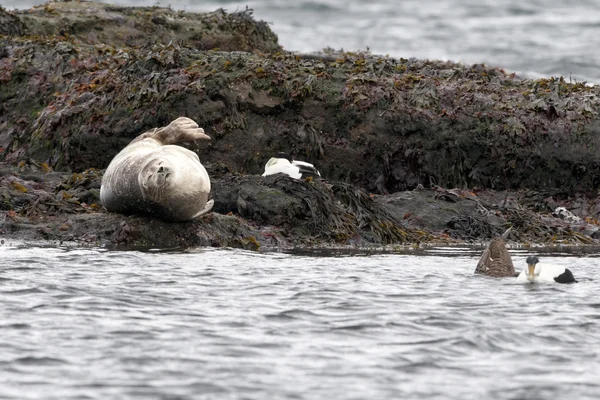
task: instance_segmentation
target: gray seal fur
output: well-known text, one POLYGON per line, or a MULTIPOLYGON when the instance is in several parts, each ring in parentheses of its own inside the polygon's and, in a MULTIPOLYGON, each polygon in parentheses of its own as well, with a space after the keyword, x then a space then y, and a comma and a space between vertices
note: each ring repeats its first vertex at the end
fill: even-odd
POLYGON ((100 191, 100 198, 103 205, 108 211, 125 214, 147 214, 168 221, 186 221, 191 220, 211 211, 214 201, 207 199, 211 189, 209 176, 195 152, 173 144, 200 139, 211 139, 191 118, 181 117, 173 121, 167 127, 155 128, 140 135, 114 157, 104 174, 100 191))

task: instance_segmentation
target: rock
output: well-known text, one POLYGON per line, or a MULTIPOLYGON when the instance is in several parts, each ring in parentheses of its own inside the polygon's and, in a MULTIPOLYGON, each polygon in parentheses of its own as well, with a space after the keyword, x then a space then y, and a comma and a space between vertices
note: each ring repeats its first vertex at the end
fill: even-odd
POLYGON ((270 155, 283 149, 318 166, 326 178, 355 184, 370 192, 387 193, 413 189, 418 186, 467 187, 544 190, 549 187, 566 192, 580 191, 591 195, 590 188, 598 186, 600 155, 596 154, 598 116, 593 112, 578 112, 579 106, 594 101, 600 88, 567 83, 560 79, 525 81, 492 68, 477 72, 461 64, 399 60, 365 54, 342 53, 337 61, 328 63, 302 59, 288 53, 257 54, 233 52, 202 52, 183 44, 152 45, 141 48, 91 46, 74 37, 39 38, 34 41, 15 38, 0 39, 0 45, 8 49, 2 61, 4 89, 0 95, 5 110, 0 116, 0 125, 5 124, 11 136, 3 157, 12 164, 30 158, 60 170, 80 170, 106 167, 112 155, 141 131, 164 124, 178 116, 187 114, 203 126, 213 141, 194 147, 203 161, 223 164, 240 173, 259 173, 270 155), (560 107, 573 110, 552 121, 528 103, 558 93, 569 99, 560 107), (422 104, 417 92, 431 87, 430 100, 422 104), (554 146, 570 139, 575 140, 568 146, 554 146))
MULTIPOLYGON (((168 223, 142 216, 130 216, 108 213, 95 203, 90 205, 76 199, 96 198, 103 171, 89 170, 75 174, 35 171, 0 164, 0 193, 2 200, 0 211, 0 231, 8 238, 27 241, 73 241, 83 244, 114 246, 121 248, 216 246, 238 247, 248 249, 308 246, 336 246, 365 247, 412 243, 451 243, 455 240, 479 241, 493 237, 509 225, 513 226, 513 236, 518 240, 546 243, 592 243, 597 239, 598 221, 571 223, 547 214, 541 216, 517 203, 514 208, 502 208, 485 200, 504 195, 485 192, 475 194, 461 190, 423 189, 386 196, 370 195, 355 186, 340 182, 310 181, 295 180, 283 175, 264 177, 256 175, 237 175, 212 164, 207 168, 213 179, 214 212, 188 223, 168 223), (14 182, 31 189, 24 193, 14 182)), ((518 200, 519 192, 511 196, 518 200)))
POLYGON ((0 11, 0 98, 0 228, 9 238, 67 240, 123 246, 232 246, 257 249, 272 246, 378 246, 404 243, 474 241, 495 237, 511 224, 515 240, 543 243, 590 243, 596 240, 600 209, 597 191, 600 182, 599 87, 567 82, 562 78, 523 80, 498 68, 441 61, 395 59, 365 53, 327 52, 321 55, 300 56, 284 51, 266 23, 253 20, 250 10, 229 14, 221 10, 201 15, 157 7, 122 7, 87 1, 50 2, 21 12, 0 11), (98 195, 103 170, 114 156, 139 133, 184 115, 196 120, 212 138, 211 142, 190 144, 210 173, 216 212, 187 224, 163 224, 148 218, 110 214, 100 209, 98 195), (295 181, 278 176, 261 178, 264 164, 275 152, 283 150, 316 165, 326 181, 295 181), (565 207, 582 221, 565 221, 549 214, 558 207, 565 207))
MULTIPOLYGON (((20 36, 25 34, 26 29, 25 25, 18 16, 13 13, 9 12, 0 6, 0 35, 13 35, 20 36)), ((0 49, 0 56, 4 56, 2 53, 4 50, 0 49)))
POLYGON ((132 46, 136 47, 175 42, 184 42, 197 49, 202 50, 242 51, 247 52, 257 51, 272 52, 281 50, 277 37, 271 30, 266 22, 253 20, 251 9, 231 13, 227 13, 222 9, 209 13, 192 13, 161 7, 127 7, 82 0, 80 1, 50 2, 24 10, 17 10, 12 13, 4 11, 0 12, 0 22, 6 21, 6 25, 1 23, 0 34, 23 35, 26 30, 29 35, 50 36, 73 36, 84 43, 95 45, 109 46, 116 48, 132 46))

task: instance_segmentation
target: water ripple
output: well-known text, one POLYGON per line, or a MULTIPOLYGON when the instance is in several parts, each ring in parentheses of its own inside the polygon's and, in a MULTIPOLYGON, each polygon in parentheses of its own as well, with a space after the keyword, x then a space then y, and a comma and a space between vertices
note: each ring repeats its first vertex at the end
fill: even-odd
MULTIPOLYGON (((322 251, 318 256, 224 250, 165 252, 110 252, 99 250, 28 248, 0 252, 0 275, 1 320, 0 397, 8 399, 58 398, 63 399, 102 398, 152 399, 210 397, 256 399, 273 398, 306 399, 327 397, 345 399, 384 398, 446 399, 515 398, 594 398, 599 388, 600 320, 596 274, 600 259, 546 256, 551 262, 570 264, 582 283, 574 285, 518 285, 511 279, 494 279, 472 275, 478 252, 447 248, 419 254, 370 254, 328 257, 322 251), (22 269, 34 260, 36 269, 22 269)), ((520 266, 527 253, 515 252, 515 263, 520 266)))

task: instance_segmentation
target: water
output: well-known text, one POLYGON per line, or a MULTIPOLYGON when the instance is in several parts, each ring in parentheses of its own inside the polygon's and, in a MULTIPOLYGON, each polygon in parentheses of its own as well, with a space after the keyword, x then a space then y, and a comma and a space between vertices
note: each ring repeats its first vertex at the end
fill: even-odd
MULTIPOLYGON (((21 248, 5 246, 0 248, 0 399, 321 399, 462 399, 596 399, 600 390, 600 283, 596 279, 600 258, 585 256, 542 256, 541 260, 570 266, 581 282, 571 285, 516 285, 513 279, 495 279, 472 275, 478 252, 450 249, 404 254, 288 254, 206 249, 168 252, 118 252, 94 249, 21 248)), ((514 252, 516 265, 524 264, 525 252, 514 252)))
MULTIPOLYGON (((253 9, 256 17, 269 22, 285 48, 292 51, 313 52, 328 47, 349 50, 363 50, 369 47, 375 54, 388 54, 392 57, 442 59, 468 63, 486 63, 526 77, 564 76, 568 79, 600 83, 600 51, 600 2, 593 0, 575 0, 567 2, 556 0, 509 0, 503 1, 481 0, 369 0, 303 0, 299 1, 277 0, 216 0, 199 2, 191 0, 103 0, 109 3, 127 5, 161 5, 189 11, 212 11, 221 7, 230 11, 243 10, 248 6, 253 9)), ((43 3, 43 0, 0 0, 0 4, 10 9, 14 7, 24 8, 43 3)))

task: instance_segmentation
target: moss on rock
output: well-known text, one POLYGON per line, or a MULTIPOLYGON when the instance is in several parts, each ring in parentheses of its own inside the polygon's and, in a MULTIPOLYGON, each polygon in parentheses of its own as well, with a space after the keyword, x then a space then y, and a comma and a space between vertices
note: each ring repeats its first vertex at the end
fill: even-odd
POLYGON ((335 52, 303 56, 283 51, 266 23, 254 21, 249 10, 228 14, 221 10, 205 14, 187 13, 159 7, 120 7, 82 1, 52 2, 13 14, 0 9, 0 75, 0 156, 6 165, 50 171, 35 183, 18 174, 3 177, 0 208, 8 218, 4 227, 35 226, 35 218, 59 218, 39 229, 41 235, 63 238, 86 221, 98 227, 105 216, 111 242, 151 244, 149 221, 135 216, 125 221, 98 211, 98 178, 113 156, 141 132, 185 115, 195 120, 213 139, 209 142, 190 144, 205 165, 211 165, 217 211, 226 214, 187 225, 178 237, 177 228, 165 228, 160 243, 174 245, 201 243, 255 247, 271 244, 310 243, 380 244, 492 237, 507 223, 519 228, 523 239, 587 241, 594 234, 600 208, 595 206, 600 182, 599 88, 559 78, 528 80, 485 65, 383 57, 367 53, 335 52), (485 189, 495 191, 550 193, 538 202, 548 209, 525 214, 480 203, 447 201, 446 187, 485 189), (299 182, 279 177, 264 179, 257 177, 271 154, 283 150, 315 164, 329 182, 299 182), (552 211, 550 205, 569 204, 588 222, 575 226, 537 215, 552 211), (417 208, 406 207, 407 198, 424 205, 432 195, 429 215, 416 220, 417 208), (391 196, 389 203, 377 196, 422 187, 428 190, 391 196), (55 170, 76 173, 57 183, 55 170), (481 215, 478 203, 493 214, 481 215))
POLYGON ((193 13, 161 7, 125 7, 89 1, 53 1, 25 10, 19 10, 9 14, 11 20, 20 19, 11 25, 13 34, 36 36, 75 36, 84 43, 95 45, 99 44, 115 47, 135 47, 174 42, 184 42, 194 48, 202 50, 220 49, 224 51, 267 52, 281 50, 277 37, 268 26, 266 22, 254 20, 250 9, 227 14, 223 9, 208 13, 193 13))

